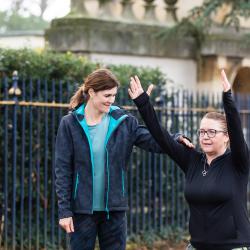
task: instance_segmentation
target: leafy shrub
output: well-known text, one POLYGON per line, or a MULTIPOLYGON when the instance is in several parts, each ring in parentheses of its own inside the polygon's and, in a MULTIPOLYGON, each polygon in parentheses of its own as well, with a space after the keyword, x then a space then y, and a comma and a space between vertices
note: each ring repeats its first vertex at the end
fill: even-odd
MULTIPOLYGON (((0 49, 0 69, 3 71, 10 77, 13 71, 17 69, 20 78, 47 79, 49 80, 56 79, 81 82, 89 73, 98 68, 105 66, 90 61, 84 56, 72 54, 71 52, 63 53, 56 53, 49 51, 37 51, 26 49, 15 50, 11 49, 0 49)), ((143 84, 147 84, 151 82, 157 85, 165 83, 167 80, 166 76, 157 68, 141 67, 126 65, 108 65, 108 68, 110 68, 118 78, 122 85, 127 85, 131 76, 134 75, 138 75, 141 79, 143 84)))

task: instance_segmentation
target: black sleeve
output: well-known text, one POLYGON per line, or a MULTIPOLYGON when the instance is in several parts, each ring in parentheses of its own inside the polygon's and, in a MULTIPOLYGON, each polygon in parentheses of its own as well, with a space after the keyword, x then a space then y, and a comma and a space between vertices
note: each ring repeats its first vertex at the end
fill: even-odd
POLYGON ((154 109, 151 103, 150 103, 148 95, 145 92, 134 100, 143 119, 150 132, 154 138, 161 147, 165 153, 169 155, 182 169, 185 173, 186 172, 190 158, 190 152, 194 150, 189 148, 179 143, 164 129, 160 125, 154 109))
POLYGON ((235 165, 237 169, 244 173, 249 171, 249 152, 248 147, 245 141, 242 128, 240 117, 240 115, 233 100, 231 90, 228 91, 223 93, 223 102, 227 123, 227 125, 230 142, 230 146, 233 160, 235 165))
POLYGON ((64 119, 62 119, 59 126, 57 135, 56 139, 55 156, 55 173, 56 179, 55 183, 56 191, 58 199, 58 203, 59 219, 63 218, 72 217, 73 215, 71 208, 72 181, 73 171, 72 167, 73 151, 73 145, 71 135, 69 130, 64 119))
MULTIPOLYGON (((164 153, 164 152, 160 146, 152 136, 148 129, 144 126, 139 124, 137 119, 134 116, 133 118, 133 133, 134 145, 147 151, 157 153, 164 153)), ((171 137, 178 142, 179 138, 182 134, 181 133, 178 133, 171 135, 171 137)))

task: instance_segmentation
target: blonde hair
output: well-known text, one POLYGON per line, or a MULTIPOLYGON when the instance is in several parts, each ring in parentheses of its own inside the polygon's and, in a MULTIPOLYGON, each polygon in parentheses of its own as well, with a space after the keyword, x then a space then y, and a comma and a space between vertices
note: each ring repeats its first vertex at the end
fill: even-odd
POLYGON ((223 131, 227 132, 228 131, 227 127, 227 123, 225 115, 217 112, 209 112, 205 114, 202 119, 204 118, 211 119, 218 121, 222 126, 223 131))
POLYGON ((78 105, 88 101, 89 97, 88 93, 89 89, 93 89, 96 92, 104 90, 111 89, 115 87, 119 87, 119 81, 111 71, 107 69, 98 69, 93 72, 86 77, 83 84, 82 84, 71 98, 70 100, 69 109, 71 110, 77 107, 78 105))

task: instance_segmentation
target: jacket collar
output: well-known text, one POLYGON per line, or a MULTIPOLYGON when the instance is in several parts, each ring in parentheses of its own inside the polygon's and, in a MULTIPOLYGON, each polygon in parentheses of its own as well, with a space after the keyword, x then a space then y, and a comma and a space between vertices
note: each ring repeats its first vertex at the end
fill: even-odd
MULTIPOLYGON (((228 155, 231 151, 228 147, 225 152, 221 155, 217 157, 211 161, 210 166, 213 162, 213 164, 217 162, 218 161, 219 161, 228 155)), ((203 164, 205 162, 207 162, 206 156, 205 153, 202 153, 202 160, 203 164)))
MULTIPOLYGON (((117 106, 111 106, 109 111, 108 114, 113 117, 113 118, 117 120, 124 115, 125 115, 125 114, 124 110, 121 109, 117 106)), ((73 114, 76 115, 79 121, 83 120, 85 116, 85 104, 81 104, 81 105, 77 107, 77 108, 73 110, 73 114)))

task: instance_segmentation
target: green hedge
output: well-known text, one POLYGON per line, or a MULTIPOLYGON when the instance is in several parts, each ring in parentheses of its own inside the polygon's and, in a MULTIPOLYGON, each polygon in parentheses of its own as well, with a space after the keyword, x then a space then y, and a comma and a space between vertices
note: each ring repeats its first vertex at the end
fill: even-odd
POLYGON ((6 75, 10 77, 13 71, 18 70, 20 78, 47 79, 49 80, 56 79, 81 82, 88 74, 97 68, 106 66, 112 70, 121 82, 121 85, 127 85, 131 75, 139 75, 143 84, 153 83, 157 85, 165 83, 167 80, 166 76, 157 68, 142 67, 138 67, 127 65, 103 65, 89 61, 86 57, 74 55, 70 52, 64 53, 54 53, 50 51, 36 51, 28 49, 15 50, 11 49, 0 49, 0 71, 4 71, 6 75))

